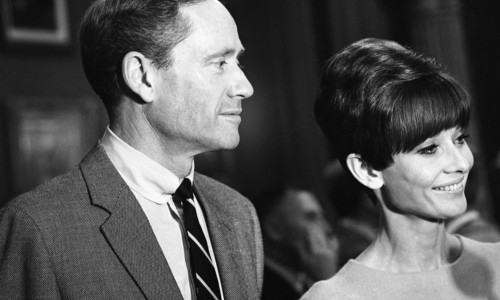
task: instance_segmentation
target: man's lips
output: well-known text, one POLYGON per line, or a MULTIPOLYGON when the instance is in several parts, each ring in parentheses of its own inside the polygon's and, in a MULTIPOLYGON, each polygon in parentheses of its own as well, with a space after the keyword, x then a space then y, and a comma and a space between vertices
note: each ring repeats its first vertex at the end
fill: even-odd
POLYGON ((240 110, 235 110, 233 111, 225 111, 220 113, 220 115, 229 116, 238 116, 240 115, 242 111, 240 110))

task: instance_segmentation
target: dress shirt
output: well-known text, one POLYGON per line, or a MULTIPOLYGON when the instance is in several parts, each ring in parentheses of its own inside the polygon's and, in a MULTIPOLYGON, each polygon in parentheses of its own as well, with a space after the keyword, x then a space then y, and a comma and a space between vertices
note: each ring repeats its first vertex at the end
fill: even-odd
MULTIPOLYGON (((191 299, 191 286, 186 259, 187 250, 184 246, 181 226, 172 216, 171 212, 178 213, 172 197, 184 178, 179 179, 172 172, 129 145, 120 138, 108 127, 102 139, 102 145, 114 166, 132 191, 142 208, 149 222, 183 296, 186 299, 191 299)), ((217 266, 203 211, 194 195, 195 207, 200 224, 208 243, 211 258, 217 266)), ((194 162, 188 177, 193 183, 194 166, 194 162)), ((218 268, 215 268, 222 295, 222 288, 218 268)))

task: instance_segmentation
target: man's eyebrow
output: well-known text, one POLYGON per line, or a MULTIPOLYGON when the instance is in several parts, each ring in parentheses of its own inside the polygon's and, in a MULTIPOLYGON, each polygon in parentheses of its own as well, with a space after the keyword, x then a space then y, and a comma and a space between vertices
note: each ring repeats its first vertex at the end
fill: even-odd
POLYGON ((205 60, 208 61, 209 61, 215 58, 222 57, 230 56, 235 54, 236 53, 236 57, 239 58, 245 51, 245 49, 243 48, 237 52, 236 49, 232 48, 225 48, 221 50, 207 56, 205 60))

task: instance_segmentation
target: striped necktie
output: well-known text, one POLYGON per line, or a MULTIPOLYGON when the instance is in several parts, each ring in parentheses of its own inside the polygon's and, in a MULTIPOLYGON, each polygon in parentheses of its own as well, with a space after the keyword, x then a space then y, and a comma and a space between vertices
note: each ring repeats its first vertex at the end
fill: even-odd
POLYGON ((200 225, 195 209, 192 186, 189 179, 185 178, 178 189, 173 195, 173 199, 177 206, 182 208, 181 218, 183 218, 183 223, 189 246, 189 254, 192 274, 195 287, 197 300, 206 300, 221 299, 220 290, 215 269, 215 263, 212 261, 205 236, 200 225))

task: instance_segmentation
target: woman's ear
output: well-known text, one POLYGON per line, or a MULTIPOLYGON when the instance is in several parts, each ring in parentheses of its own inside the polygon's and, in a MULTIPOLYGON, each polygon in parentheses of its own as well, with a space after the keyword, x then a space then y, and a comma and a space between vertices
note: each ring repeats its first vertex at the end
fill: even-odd
POLYGON ((122 72, 124 81, 131 90, 141 97, 143 101, 148 102, 152 102, 154 99, 153 94, 154 96, 152 81, 154 74, 151 63, 145 56, 138 52, 132 51, 125 55, 122 61, 122 72))
POLYGON ((384 184, 382 176, 380 171, 375 170, 365 161, 364 161, 360 155, 351 153, 347 156, 346 161, 347 166, 350 171, 357 180, 365 186, 373 190, 381 188, 384 184))

